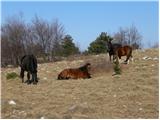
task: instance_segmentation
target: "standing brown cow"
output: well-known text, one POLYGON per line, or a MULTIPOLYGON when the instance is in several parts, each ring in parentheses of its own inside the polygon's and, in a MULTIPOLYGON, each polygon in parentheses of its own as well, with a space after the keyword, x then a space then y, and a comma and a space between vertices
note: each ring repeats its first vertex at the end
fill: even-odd
POLYGON ((130 57, 131 58, 133 59, 132 52, 132 47, 127 45, 126 46, 120 47, 116 50, 116 54, 114 56, 114 61, 117 57, 117 60, 119 58, 120 60, 122 56, 126 56, 126 60, 123 62, 127 64, 127 63, 130 57))

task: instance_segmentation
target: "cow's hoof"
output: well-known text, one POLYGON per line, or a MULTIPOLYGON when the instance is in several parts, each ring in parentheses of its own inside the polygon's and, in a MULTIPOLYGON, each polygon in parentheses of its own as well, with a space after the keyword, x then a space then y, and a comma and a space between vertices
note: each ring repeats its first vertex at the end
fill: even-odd
POLYGON ((25 82, 28 84, 28 85, 32 83, 33 82, 29 80, 25 82))
POLYGON ((30 82, 26 83, 29 85, 32 83, 30 82))
POLYGON ((37 85, 37 82, 33 82, 34 85, 37 85))
POLYGON ((124 61, 123 64, 128 64, 128 62, 124 61))
POLYGON ((23 83, 27 83, 31 81, 30 80, 27 80, 23 83))

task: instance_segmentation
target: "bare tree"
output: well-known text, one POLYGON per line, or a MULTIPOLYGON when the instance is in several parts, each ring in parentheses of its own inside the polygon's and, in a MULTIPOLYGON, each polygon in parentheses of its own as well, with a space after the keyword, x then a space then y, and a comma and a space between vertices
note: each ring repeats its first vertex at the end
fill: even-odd
POLYGON ((127 43, 127 44, 131 45, 134 49, 138 49, 141 48, 141 43, 142 37, 139 32, 135 25, 133 25, 128 29, 127 36, 127 41, 126 39, 127 43))
POLYGON ((126 44, 126 38, 127 30, 122 28, 123 27, 120 27, 118 32, 116 34, 115 32, 114 39, 114 40, 118 41, 117 42, 122 44, 122 45, 126 44))
POLYGON ((54 21, 53 19, 53 21, 51 25, 51 26, 53 29, 53 38, 51 44, 52 42, 51 47, 51 55, 52 59, 55 57, 53 56, 61 55, 62 49, 61 44, 64 37, 64 33, 65 35, 64 30, 64 26, 62 24, 61 25, 57 19, 54 21))
POLYGON ((2 57, 1 62, 1 66, 5 66, 9 63, 10 65, 12 62, 12 58, 10 57, 11 55, 11 50, 9 46, 9 42, 6 37, 6 35, 5 37, 2 33, 1 40, 1 59, 2 57))
POLYGON ((22 16, 18 16, 15 18, 16 17, 11 17, 7 19, 5 24, 1 26, 3 27, 1 28, 2 42, 2 62, 4 62, 9 56, 10 62, 11 64, 18 65, 20 61, 21 56, 25 53, 25 50, 23 42, 25 37, 26 27, 24 22, 22 18, 20 17, 22 16))
POLYGON ((43 57, 45 61, 46 59, 46 55, 48 59, 48 60, 52 60, 56 54, 56 52, 60 52, 60 42, 62 39, 64 35, 64 29, 63 25, 59 24, 58 20, 52 21, 52 23, 50 23, 36 16, 35 17, 32 23, 33 23, 32 28, 32 32, 33 30, 34 37, 39 44, 40 45, 41 45, 43 52, 43 57))
POLYGON ((37 42, 38 43, 41 45, 43 52, 44 56, 43 57, 45 61, 45 56, 47 53, 47 44, 49 43, 48 28, 48 23, 44 20, 36 16, 35 17, 32 22, 33 23, 32 26, 32 34, 33 32, 32 36, 33 34, 32 38, 34 35, 34 38, 37 42))
POLYGON ((114 39, 123 45, 127 45, 125 44, 130 45, 135 49, 138 49, 142 47, 141 40, 142 42, 142 37, 135 25, 130 25, 132 26, 128 28, 124 28, 126 29, 120 27, 119 31, 116 33, 115 32, 114 39))
POLYGON ((64 31, 64 25, 60 24, 58 20, 52 20, 52 22, 49 22, 39 17, 35 16, 31 23, 27 24, 24 21, 21 16, 12 17, 9 17, 6 21, 2 26, 1 29, 2 57, 2 61, 3 65, 9 64, 18 65, 20 62, 20 58, 25 54, 33 54, 37 56, 38 57, 43 57, 44 61, 49 60, 54 60, 55 56, 61 56, 62 46, 62 42, 65 34, 64 31))

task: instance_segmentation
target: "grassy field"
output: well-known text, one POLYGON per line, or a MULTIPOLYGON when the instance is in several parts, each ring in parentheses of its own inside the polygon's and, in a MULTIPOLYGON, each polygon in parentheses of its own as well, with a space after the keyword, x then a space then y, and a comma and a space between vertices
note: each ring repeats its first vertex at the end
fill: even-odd
POLYGON ((159 69, 159 58, 158 49, 150 49, 141 51, 141 50, 133 52, 134 61, 127 65, 121 63, 122 74, 113 76, 113 65, 109 61, 108 54, 94 55, 86 56, 81 58, 77 58, 77 60, 67 60, 59 62, 40 64, 38 66, 38 73, 39 81, 38 85, 32 85, 22 84, 20 78, 12 79, 6 79, 6 74, 12 72, 16 72, 18 75, 21 69, 17 68, 2 68, 1 71, 1 118, 53 118, 73 118, 77 119, 94 118, 98 119, 103 118, 105 119, 110 118, 158 118, 159 112, 159 77, 158 73, 159 69), (90 62, 92 66, 91 72, 92 78, 90 79, 68 80, 62 80, 64 81, 57 80, 57 76, 59 72, 66 68, 73 68, 78 67, 86 63, 86 62, 90 62), (11 100, 15 102, 15 104, 8 104, 11 100))

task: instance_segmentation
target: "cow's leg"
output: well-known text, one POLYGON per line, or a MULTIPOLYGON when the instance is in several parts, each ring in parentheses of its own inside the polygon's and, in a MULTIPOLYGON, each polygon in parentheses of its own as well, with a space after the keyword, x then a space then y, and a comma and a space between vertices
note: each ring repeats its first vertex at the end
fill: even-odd
POLYGON ((22 83, 24 83, 24 71, 25 70, 21 69, 20 76, 22 80, 22 83))
POLYGON ((112 63, 116 62, 118 56, 115 54, 113 56, 113 62, 112 63))
POLYGON ((119 58, 119 62, 120 64, 124 62, 123 61, 121 58, 123 56, 119 55, 118 58, 119 58))
POLYGON ((30 72, 27 72, 27 82, 26 80, 27 84, 31 84, 32 81, 30 79, 30 72))
POLYGON ((114 61, 113 62, 115 63, 119 63, 119 59, 120 59, 122 58, 118 56, 120 55, 115 54, 113 59, 114 61))
POLYGON ((133 56, 132 55, 128 55, 126 59, 126 63, 130 64, 129 63, 130 59, 132 63, 133 61, 133 56))
POLYGON ((133 58, 132 53, 130 57, 132 62, 133 62, 133 58))
POLYGON ((130 57, 130 55, 127 55, 125 62, 125 64, 128 64, 128 61, 130 57))
POLYGON ((117 58, 117 55, 113 55, 113 62, 115 62, 117 58))
POLYGON ((109 54, 110 60, 111 63, 111 54, 109 54))
POLYGON ((36 79, 36 73, 32 73, 32 78, 33 84, 37 84, 36 79))
POLYGON ((113 58, 113 63, 118 63, 119 65, 119 60, 117 55, 114 55, 113 58))
POLYGON ((126 60, 125 62, 127 63, 130 58, 132 58, 132 50, 130 50, 128 51, 126 57, 127 55, 126 60))
POLYGON ((28 82, 30 79, 30 73, 28 71, 27 76, 28 82))
POLYGON ((91 78, 91 75, 89 73, 87 74, 88 78, 91 78))
POLYGON ((57 79, 60 80, 62 79, 61 74, 59 74, 57 79))
POLYGON ((35 81, 38 83, 37 73, 35 73, 35 81))

